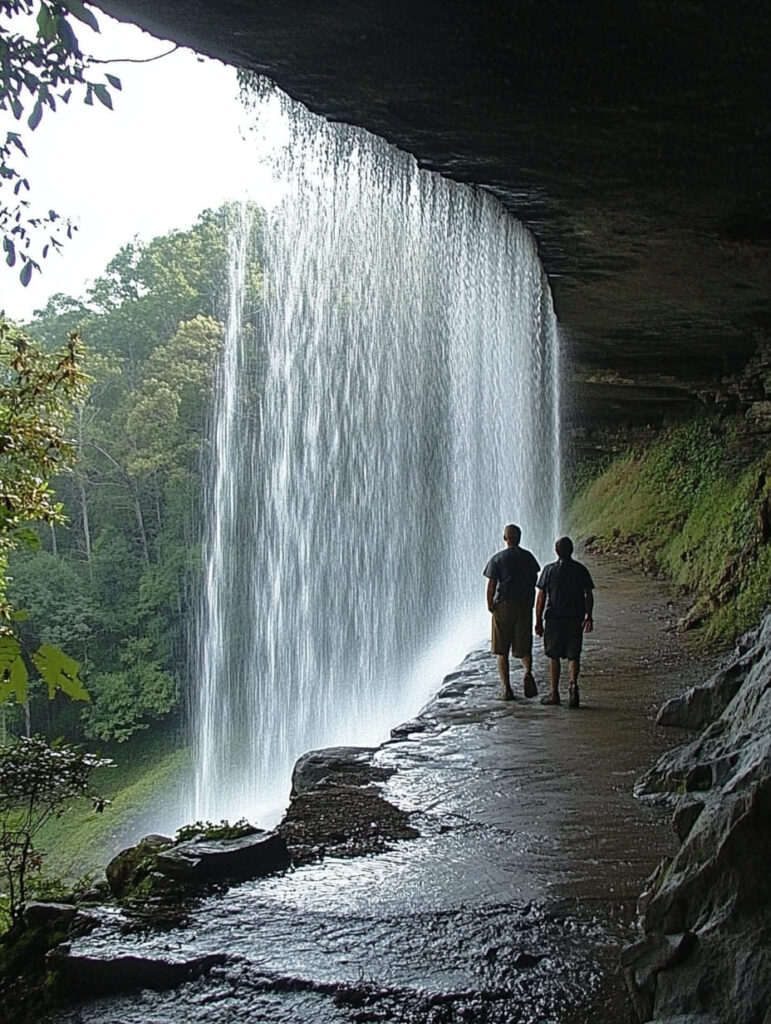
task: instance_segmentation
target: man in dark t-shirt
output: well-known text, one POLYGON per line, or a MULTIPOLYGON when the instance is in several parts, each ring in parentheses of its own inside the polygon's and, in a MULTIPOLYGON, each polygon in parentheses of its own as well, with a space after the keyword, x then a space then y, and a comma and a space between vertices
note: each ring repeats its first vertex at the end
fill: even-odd
POLYGON ((568 659, 570 680, 569 693, 569 707, 577 709, 580 705, 578 682, 583 634, 593 630, 593 580, 586 567, 572 558, 573 546, 570 537, 563 537, 556 541, 555 550, 559 560, 545 566, 537 582, 536 617, 535 633, 544 638, 544 650, 550 661, 550 693, 541 700, 542 704, 560 705, 559 685, 561 658, 568 659))
POLYGON ((492 653, 497 656, 499 674, 502 686, 500 699, 513 700, 514 696, 510 683, 509 652, 521 659, 524 670, 523 684, 526 698, 537 695, 537 688, 532 673, 532 612, 535 594, 535 584, 540 567, 532 553, 520 547, 521 531, 517 525, 509 524, 505 527, 503 537, 506 547, 491 557, 483 571, 488 580, 486 594, 488 610, 492 613, 492 653))

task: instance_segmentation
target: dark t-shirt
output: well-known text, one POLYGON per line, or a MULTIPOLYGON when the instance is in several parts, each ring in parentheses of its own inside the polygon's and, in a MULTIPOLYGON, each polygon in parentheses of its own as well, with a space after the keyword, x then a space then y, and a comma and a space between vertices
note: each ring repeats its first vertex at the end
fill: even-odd
POLYGON ((491 557, 483 571, 484 576, 497 582, 493 599, 493 606, 505 601, 512 600, 529 601, 531 606, 534 602, 536 581, 540 567, 532 553, 519 547, 510 548, 506 547, 491 557))
POLYGON ((546 592, 545 617, 582 620, 585 614, 586 608, 584 595, 586 591, 594 589, 594 584, 591 575, 584 565, 571 558, 550 563, 543 568, 537 586, 546 592))

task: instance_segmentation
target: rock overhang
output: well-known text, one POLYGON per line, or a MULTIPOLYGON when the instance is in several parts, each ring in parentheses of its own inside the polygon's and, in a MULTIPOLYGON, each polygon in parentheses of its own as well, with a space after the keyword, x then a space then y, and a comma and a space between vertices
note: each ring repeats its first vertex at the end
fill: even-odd
POLYGON ((366 128, 416 156, 420 166, 489 190, 534 233, 565 336, 568 376, 567 424, 655 423, 704 403, 720 403, 753 354, 769 345, 770 158, 768 110, 771 20, 755 2, 720 5, 632 0, 621 7, 596 0, 571 5, 559 0, 388 0, 344 0, 323 4, 306 0, 189 0, 161 6, 146 0, 101 0, 103 10, 236 65, 262 73, 317 113, 366 128))

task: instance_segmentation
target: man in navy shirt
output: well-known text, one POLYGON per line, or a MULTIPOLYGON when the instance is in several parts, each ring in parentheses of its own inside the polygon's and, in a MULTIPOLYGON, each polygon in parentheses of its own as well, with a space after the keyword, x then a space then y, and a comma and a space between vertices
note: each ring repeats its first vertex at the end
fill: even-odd
POLYGON ((570 678, 569 693, 569 707, 577 709, 580 705, 578 682, 583 633, 593 630, 593 580, 586 567, 572 558, 573 544, 569 537, 562 537, 554 544, 558 560, 545 566, 537 583, 538 591, 536 602, 536 635, 543 636, 545 654, 550 660, 550 693, 542 699, 541 704, 560 705, 559 687, 561 658, 567 658, 570 678))
POLYGON ((521 659, 525 674, 523 680, 525 697, 534 697, 538 692, 532 673, 532 612, 535 595, 535 584, 540 567, 532 553, 519 547, 522 532, 516 524, 507 524, 503 536, 506 547, 491 557, 483 571, 488 580, 486 592, 488 610, 492 613, 492 653, 497 655, 498 669, 502 687, 500 699, 513 700, 514 696, 510 683, 509 652, 521 659))

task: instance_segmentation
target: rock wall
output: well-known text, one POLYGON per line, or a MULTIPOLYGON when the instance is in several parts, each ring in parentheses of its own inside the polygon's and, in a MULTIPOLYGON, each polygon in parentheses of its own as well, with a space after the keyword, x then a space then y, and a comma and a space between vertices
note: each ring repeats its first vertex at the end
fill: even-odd
POLYGON ((673 859, 661 862, 639 904, 641 939, 623 952, 626 980, 639 1021, 661 1024, 768 1024, 771 1019, 771 711, 771 613, 758 628, 743 636, 731 661, 704 684, 665 704, 658 715, 661 724, 699 731, 698 736, 665 754, 639 782, 635 792, 642 799, 671 802, 673 809, 673 826, 682 844, 673 859))
MULTIPOLYGON (((148 0, 98 0, 104 10, 206 53, 265 75, 319 114, 365 127, 415 155, 424 167, 491 190, 535 234, 564 330, 571 377, 566 404, 567 426, 579 423, 592 434, 618 424, 644 424, 687 413, 701 402, 720 403, 770 330, 769 300, 769 142, 767 97, 771 92, 771 21, 754 0, 720 5, 629 0, 621 7, 598 0, 573 4, 558 0, 338 0, 333 4, 295 0, 182 0, 170 5, 148 0)), ((747 399, 755 403, 771 402, 768 390, 747 399)))

